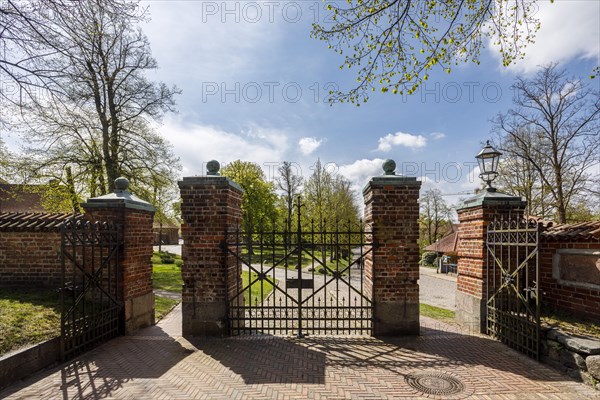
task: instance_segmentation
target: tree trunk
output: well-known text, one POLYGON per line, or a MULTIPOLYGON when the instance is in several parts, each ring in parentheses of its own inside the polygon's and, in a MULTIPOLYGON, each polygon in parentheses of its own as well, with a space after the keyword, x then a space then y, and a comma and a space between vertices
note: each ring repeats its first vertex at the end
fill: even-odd
POLYGON ((72 170, 70 166, 66 166, 65 171, 66 171, 67 185, 74 213, 81 213, 81 211, 78 199, 75 190, 74 180, 73 179, 72 170))
POLYGON ((162 222, 159 222, 159 238, 158 243, 159 241, 158 247, 159 247, 158 251, 161 252, 162 252, 162 229, 163 225, 162 222))

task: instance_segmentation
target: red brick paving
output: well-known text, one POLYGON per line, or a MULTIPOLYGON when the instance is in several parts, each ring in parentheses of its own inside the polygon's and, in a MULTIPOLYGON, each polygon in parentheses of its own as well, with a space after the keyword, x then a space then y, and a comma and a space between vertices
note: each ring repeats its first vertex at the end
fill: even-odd
POLYGON ((157 326, 143 330, 138 335, 118 338, 68 363, 39 373, 0 392, 0 398, 13 399, 228 399, 456 399, 600 399, 599 393, 486 337, 453 333, 457 329, 422 316, 422 336, 415 338, 400 338, 381 340, 368 337, 310 337, 302 339, 274 337, 239 337, 219 339, 185 339, 180 336, 181 315, 176 312, 157 326), (404 380, 407 373, 424 371, 445 372, 460 380, 466 387, 462 393, 444 397, 424 394, 410 387, 404 380))

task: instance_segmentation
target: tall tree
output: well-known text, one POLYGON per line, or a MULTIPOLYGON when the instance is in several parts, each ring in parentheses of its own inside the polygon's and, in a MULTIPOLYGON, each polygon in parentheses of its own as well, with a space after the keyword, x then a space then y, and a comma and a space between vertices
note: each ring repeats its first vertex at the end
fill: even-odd
POLYGON ((294 173, 292 163, 288 161, 284 161, 278 168, 279 176, 276 181, 277 188, 283 192, 283 200, 284 198, 287 213, 286 224, 287 231, 291 233, 292 225, 292 218, 295 198, 300 194, 302 183, 302 177, 294 173))
POLYGON ((420 199, 421 216, 420 221, 426 240, 425 246, 433 243, 442 237, 446 232, 445 228, 450 222, 450 216, 451 210, 443 198, 440 190, 436 189, 428 189, 420 199))
POLYGON ((339 223, 355 225, 359 219, 359 210, 355 200, 354 194, 351 188, 351 182, 341 174, 336 174, 329 170, 327 166, 322 164, 318 159, 313 168, 313 172, 307 181, 304 186, 304 203, 306 207, 305 217, 305 223, 313 221, 317 224, 315 227, 320 230, 331 230, 336 228, 339 223))
POLYGON ((0 182, 7 177, 7 169, 9 161, 9 154, 2 139, 0 137, 0 182))
POLYGON ((253 240, 253 235, 257 230, 263 230, 273 225, 276 221, 277 217, 275 203, 277 198, 274 186, 271 182, 267 182, 263 171, 258 164, 245 161, 237 160, 224 167, 221 171, 221 174, 228 177, 240 185, 244 191, 242 198, 242 221, 244 230, 246 234, 246 243, 249 254, 253 254, 252 248, 253 240))
POLYGON ((157 68, 156 61, 152 58, 148 40, 137 25, 146 19, 145 10, 139 10, 137 2, 86 0, 69 4, 69 13, 65 13, 60 2, 55 5, 50 2, 46 6, 55 13, 52 21, 40 26, 30 27, 27 33, 33 40, 55 51, 39 60, 50 69, 62 71, 49 85, 57 89, 47 101, 19 105, 24 117, 20 127, 28 144, 27 153, 31 154, 28 164, 32 166, 32 177, 50 174, 62 176, 67 165, 72 167, 74 182, 86 181, 89 185, 89 193, 99 195, 113 190, 114 180, 121 175, 129 178, 134 189, 145 193, 144 198, 152 200, 153 185, 157 182, 172 183, 179 164, 170 147, 157 132, 155 127, 165 113, 174 110, 174 98, 179 90, 147 79, 146 73, 157 68))
POLYGON ((341 68, 358 68, 357 79, 359 85, 347 91, 333 91, 329 101, 349 101, 354 103, 367 102, 370 92, 379 87, 382 92, 405 93, 411 94, 428 78, 431 70, 438 68, 450 73, 451 66, 464 62, 479 63, 479 55, 489 37, 499 49, 505 66, 522 57, 525 46, 534 40, 535 33, 539 28, 539 23, 535 16, 536 0, 460 0, 454 1, 432 0, 421 1, 411 0, 349 0, 328 4, 333 22, 329 27, 318 23, 313 24, 312 37, 328 42, 330 48, 346 58, 341 68))
MULTIPOLYGON (((63 51, 64 47, 57 47, 55 39, 63 34, 62 29, 56 29, 55 21, 65 15, 69 15, 74 8, 75 3, 69 0, 39 0, 30 2, 13 0, 0 1, 0 74, 3 83, 0 87, 0 103, 20 105, 29 103, 40 104, 42 98, 63 92, 62 83, 63 72, 59 65, 48 63, 51 59, 63 51)), ((132 4, 121 0, 104 0, 102 5, 124 15, 135 14, 135 9, 132 4)), ((8 122, 4 115, 0 115, 0 125, 8 122)))
MULTIPOLYGON (((521 139, 528 146, 523 146, 516 142, 512 136, 508 136, 500 138, 500 147, 506 152, 505 156, 501 158, 499 166, 499 174, 495 184, 504 191, 523 198, 527 202, 525 214, 529 216, 535 216, 543 218, 551 218, 553 211, 550 189, 544 183, 538 170, 527 160, 521 157, 514 156, 514 153, 519 151, 519 148, 529 149, 534 147, 535 137, 531 132, 523 131, 518 133, 521 139)), ((548 157, 537 154, 530 154, 530 157, 535 157, 537 165, 543 170, 545 175, 551 174, 551 170, 548 157)))
POLYGON ((159 182, 160 176, 158 176, 154 182, 153 189, 152 204, 154 205, 155 209, 154 221, 158 223, 159 227, 159 251, 162 251, 163 224, 176 220, 176 206, 173 205, 179 197, 179 192, 171 185, 167 182, 159 182))
POLYGON ((331 222, 330 214, 331 210, 330 205, 330 201, 332 190, 333 176, 327 169, 318 158, 315 164, 311 175, 304 186, 304 197, 306 209, 306 220, 317 222, 317 229, 322 230, 326 228, 327 222, 331 222))
POLYGON ((359 221, 359 208, 356 201, 354 193, 351 188, 351 182, 343 176, 338 174, 332 181, 332 185, 331 196, 328 202, 331 212, 331 219, 343 225, 350 225, 346 227, 350 229, 355 229, 359 221))
POLYGON ((500 138, 500 148, 510 156, 524 160, 536 171, 543 185, 550 193, 557 220, 562 223, 567 222, 567 211, 572 201, 580 195, 586 192, 589 184, 589 170, 600 163, 600 142, 598 133, 600 128, 600 94, 587 86, 581 79, 567 78, 565 72, 558 69, 556 64, 550 64, 542 67, 532 79, 518 78, 513 86, 515 92, 514 107, 505 114, 499 114, 495 120, 495 128, 500 138), (510 143, 510 146, 502 146, 502 143, 510 143))

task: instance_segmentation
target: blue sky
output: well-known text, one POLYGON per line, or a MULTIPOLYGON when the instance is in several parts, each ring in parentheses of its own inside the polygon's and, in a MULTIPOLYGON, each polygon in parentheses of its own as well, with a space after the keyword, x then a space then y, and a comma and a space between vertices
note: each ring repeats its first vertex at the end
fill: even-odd
MULTIPOLYGON (((531 75, 541 63, 558 62, 571 74, 588 78, 594 66, 600 64, 600 1, 572 0, 540 1, 537 14, 542 24, 536 43, 528 48, 526 60, 504 69, 494 49, 483 50, 480 66, 467 64, 454 68, 450 76, 440 69, 432 73, 426 87, 410 97, 378 93, 360 107, 347 104, 328 105, 325 101, 328 84, 350 89, 356 80, 354 71, 339 71, 343 60, 324 43, 309 37, 311 23, 326 17, 325 3, 318 1, 271 1, 263 2, 150 0, 143 3, 149 6, 151 21, 143 25, 160 68, 151 77, 184 90, 177 100, 179 113, 167 115, 160 130, 172 144, 183 165, 182 176, 203 175, 205 163, 212 159, 229 162, 239 158, 262 164, 267 174, 282 160, 296 162, 303 176, 311 175, 310 167, 318 157, 352 180, 356 189, 363 187, 369 176, 381 174, 381 160, 392 157, 409 175, 424 176, 424 187, 439 187, 445 194, 475 189, 480 183, 468 174, 474 163, 474 157, 490 134, 490 118, 510 108, 512 96, 510 86, 517 74, 531 75)), ((600 78, 589 83, 600 86, 600 78)), ((458 196, 448 196, 449 202, 455 201, 458 196)))

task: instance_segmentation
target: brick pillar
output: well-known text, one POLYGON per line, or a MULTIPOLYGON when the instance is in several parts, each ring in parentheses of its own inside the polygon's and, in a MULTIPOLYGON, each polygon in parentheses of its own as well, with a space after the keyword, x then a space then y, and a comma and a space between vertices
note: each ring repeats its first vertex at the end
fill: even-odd
POLYGON ((418 201, 421 182, 412 177, 397 176, 394 172, 396 166, 394 160, 386 160, 383 165, 386 175, 372 178, 363 191, 365 206, 365 224, 372 229, 374 249, 365 259, 365 277, 372 285, 372 296, 374 303, 374 334, 382 336, 388 335, 419 334, 420 329, 419 320, 419 266, 418 229, 419 207, 418 201))
POLYGON ((520 198, 489 190, 485 190, 480 194, 463 202, 461 206, 457 211, 459 223, 458 236, 458 255, 456 303, 456 319, 458 323, 477 332, 485 333, 486 327, 486 298, 487 260, 486 237, 489 223, 496 219, 522 216, 526 203, 520 198))
POLYGON ((240 224, 242 216, 241 205, 243 191, 239 185, 225 177, 218 176, 219 163, 211 160, 208 164, 208 175, 200 177, 185 177, 179 184, 182 202, 181 209, 183 222, 182 227, 183 246, 182 251, 183 264, 182 269, 183 283, 182 302, 183 322, 182 329, 184 335, 218 336, 228 334, 226 323, 227 318, 228 288, 233 288, 227 281, 233 277, 226 268, 235 268, 235 263, 231 256, 225 258, 222 245, 226 228, 232 233, 240 224))
POLYGON ((128 191, 129 183, 126 178, 118 178, 115 182, 115 192, 104 196, 90 199, 82 205, 89 220, 116 223, 120 229, 122 244, 119 254, 119 263, 122 273, 122 298, 124 302, 124 322, 125 334, 130 334, 140 329, 154 324, 154 297, 152 287, 152 268, 151 259, 153 251, 153 233, 152 228, 155 209, 151 204, 137 197, 128 191))

